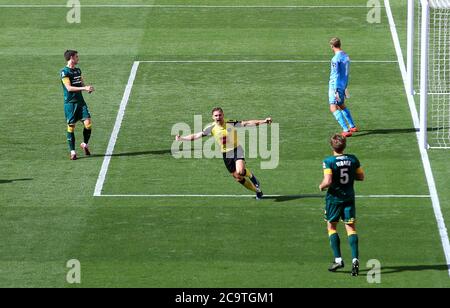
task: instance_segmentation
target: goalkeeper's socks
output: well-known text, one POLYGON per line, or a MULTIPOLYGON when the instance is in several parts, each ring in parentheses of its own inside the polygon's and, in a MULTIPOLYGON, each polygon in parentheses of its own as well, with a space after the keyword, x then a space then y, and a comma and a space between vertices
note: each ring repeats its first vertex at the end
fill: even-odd
POLYGON ((350 126, 350 128, 354 128, 355 126, 350 110, 347 108, 345 108, 342 112, 346 120, 350 126))
POLYGON ((333 114, 336 119, 341 126, 343 130, 343 131, 348 132, 349 130, 346 122, 344 116, 343 112, 340 111, 342 110, 336 110, 333 114))

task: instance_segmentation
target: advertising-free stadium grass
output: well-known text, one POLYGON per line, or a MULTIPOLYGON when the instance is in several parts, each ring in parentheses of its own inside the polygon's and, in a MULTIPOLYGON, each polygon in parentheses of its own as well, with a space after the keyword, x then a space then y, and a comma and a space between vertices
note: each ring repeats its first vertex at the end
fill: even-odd
MULTIPOLYGON (((339 1, 339 5, 362 6, 342 8, 194 8, 190 7, 152 8, 81 8, 81 24, 68 24, 65 19, 69 8, 0 8, 0 88, 1 92, 0 135, 0 214, 0 287, 72 287, 66 282, 67 260, 76 259, 81 262, 82 287, 450 287, 450 279, 430 198, 367 198, 368 195, 429 195, 428 189, 387 19, 383 8, 379 25, 366 23, 367 8, 358 1, 339 1), (361 260, 361 276, 350 277, 350 254, 343 225, 338 226, 346 268, 336 273, 326 271, 332 259, 323 218, 324 194, 317 191, 322 177, 322 159, 330 153, 328 138, 340 130, 327 104, 330 51, 327 40, 338 35, 352 60, 349 106, 361 131, 348 141, 348 152, 358 156, 366 173, 366 182, 357 183, 357 213, 361 260), (162 197, 135 197, 126 195, 190 194, 201 195, 243 195, 249 193, 229 176, 221 159, 175 159, 171 153, 173 124, 185 123, 194 128, 194 115, 202 116, 204 126, 210 121, 210 109, 222 105, 227 117, 235 119, 260 119, 271 116, 279 126, 279 163, 276 169, 261 170, 261 158, 247 158, 247 165, 260 179, 265 195, 278 195, 258 202, 252 198, 162 197), (85 80, 96 87, 96 93, 84 94, 93 118, 92 157, 70 162, 66 145, 62 90, 58 72, 65 64, 63 54, 66 49, 78 49, 85 80), (140 63, 102 191, 106 195, 125 195, 121 197, 93 197, 94 190, 133 61, 227 60, 307 60, 293 63, 238 63, 234 62, 196 63, 140 63), (366 277, 370 270, 365 264, 374 258, 381 263, 381 284, 369 284, 366 277)), ((449 222, 448 151, 431 151, 430 156, 444 218, 449 222)), ((249 5, 336 5, 336 1, 175 1, 120 1, 120 4, 249 5)), ((397 1, 392 4, 400 36, 404 44, 406 4, 397 1)), ((0 4, 27 4, 31 2, 0 0, 0 4)), ((79 124, 76 130, 77 145, 83 140, 79 124)), ((84 0, 82 4, 106 4, 84 0)), ((50 0, 46 4, 62 4, 50 0)))

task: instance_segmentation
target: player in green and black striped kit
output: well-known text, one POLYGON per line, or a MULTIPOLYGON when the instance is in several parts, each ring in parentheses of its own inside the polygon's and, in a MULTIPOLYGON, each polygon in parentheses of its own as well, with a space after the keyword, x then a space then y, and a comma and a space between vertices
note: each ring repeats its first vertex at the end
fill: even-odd
POLYGON ((355 194, 354 189, 354 181, 364 181, 364 173, 356 156, 349 154, 344 154, 344 150, 346 146, 346 138, 337 134, 331 138, 330 143, 333 150, 333 156, 328 157, 323 161, 324 179, 318 188, 322 191, 328 188, 326 198, 325 219, 327 222, 328 233, 331 247, 333 251, 335 259, 328 271, 334 272, 338 269, 344 267, 340 249, 340 239, 336 229, 337 224, 341 218, 345 225, 352 254, 352 276, 357 276, 359 273, 359 265, 358 236, 356 230, 355 194))
POLYGON ((80 145, 86 155, 90 155, 88 143, 91 135, 92 123, 90 113, 82 95, 82 90, 91 93, 95 90, 92 86, 85 86, 81 73, 81 71, 76 65, 78 64, 79 60, 78 52, 73 50, 68 50, 63 54, 68 65, 61 70, 60 75, 62 85, 64 93, 64 107, 67 124, 67 137, 70 153, 70 160, 76 160, 77 156, 75 150, 75 136, 74 134, 75 126, 78 121, 82 121, 84 125, 83 135, 84 141, 80 145))

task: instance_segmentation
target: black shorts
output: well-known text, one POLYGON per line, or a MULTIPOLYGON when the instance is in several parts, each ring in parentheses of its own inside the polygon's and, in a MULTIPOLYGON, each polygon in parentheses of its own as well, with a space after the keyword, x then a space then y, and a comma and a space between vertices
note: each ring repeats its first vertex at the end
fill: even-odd
POLYGON ((224 153, 223 154, 223 159, 226 167, 230 173, 234 173, 236 170, 236 161, 240 160, 244 160, 245 162, 244 156, 244 152, 241 146, 237 146, 234 150, 224 153))

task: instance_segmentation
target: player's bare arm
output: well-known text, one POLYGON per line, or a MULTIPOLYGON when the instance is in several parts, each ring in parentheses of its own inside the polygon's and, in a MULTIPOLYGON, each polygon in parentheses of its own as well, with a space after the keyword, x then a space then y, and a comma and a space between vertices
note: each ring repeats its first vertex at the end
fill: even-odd
POLYGON ((363 171, 362 170, 358 170, 356 174, 355 180, 360 181, 364 181, 365 177, 365 175, 363 171))
POLYGON ((197 133, 185 136, 176 135, 175 139, 177 140, 175 141, 193 141, 202 138, 204 136, 203 133, 204 132, 201 132, 197 133))
MULTIPOLYGON (((91 92, 95 91, 94 87, 92 86, 87 86, 90 87, 87 91, 89 93, 93 93, 91 92)), ((81 85, 86 88, 84 79, 85 78, 81 77, 82 84, 81 85)))
POLYGON ((320 191, 324 191, 326 189, 331 186, 332 182, 332 174, 324 174, 324 177, 322 182, 319 186, 320 191))
POLYGON ((63 82, 66 88, 69 92, 80 92, 85 91, 90 93, 94 91, 95 90, 93 86, 92 86, 75 87, 71 85, 69 78, 65 78, 64 80, 63 78, 63 82))
POLYGON ((245 127, 252 126, 258 126, 262 124, 269 124, 269 126, 272 122, 272 118, 270 117, 267 118, 263 120, 251 120, 243 121, 242 120, 241 125, 245 127))

